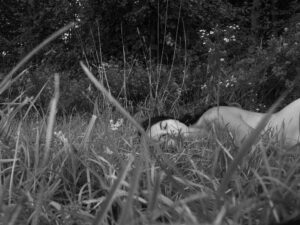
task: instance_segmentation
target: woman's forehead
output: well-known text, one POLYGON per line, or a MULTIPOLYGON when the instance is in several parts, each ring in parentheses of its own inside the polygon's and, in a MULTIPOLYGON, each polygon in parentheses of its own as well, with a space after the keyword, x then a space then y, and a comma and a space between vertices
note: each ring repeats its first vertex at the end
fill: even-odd
POLYGON ((173 119, 166 119, 168 120, 163 120, 158 122, 154 124, 149 128, 152 130, 162 130, 175 128, 175 129, 185 126, 185 125, 178 121, 173 119))
POLYGON ((169 132, 180 132, 178 131, 186 132, 188 128, 185 124, 177 120, 169 119, 171 120, 167 120, 161 121, 159 128, 163 130, 167 130, 169 132))
POLYGON ((156 116, 158 117, 154 117, 144 120, 141 124, 142 126, 145 130, 155 125, 156 124, 160 124, 160 122, 167 120, 174 119, 173 117, 165 116, 156 116))

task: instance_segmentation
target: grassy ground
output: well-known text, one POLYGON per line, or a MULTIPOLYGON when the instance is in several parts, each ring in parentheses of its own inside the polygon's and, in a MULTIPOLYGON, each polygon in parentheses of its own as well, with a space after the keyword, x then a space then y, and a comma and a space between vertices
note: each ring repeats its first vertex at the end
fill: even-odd
POLYGON ((300 205, 299 183, 300 161, 299 151, 282 149, 279 143, 268 141, 251 148, 251 152, 244 158, 229 180, 224 193, 220 193, 220 185, 223 181, 225 174, 239 150, 231 142, 230 137, 225 131, 206 139, 183 140, 178 138, 175 146, 169 147, 141 141, 134 127, 125 119, 119 127, 112 125, 121 115, 104 114, 90 117, 77 115, 57 119, 50 145, 48 159, 44 161, 47 145, 47 133, 50 126, 46 118, 26 118, 21 121, 14 119, 7 122, 12 124, 11 130, 2 141, 1 146, 0 177, 1 175, 0 216, 1 224, 74 224, 246 224, 268 224, 272 222, 284 220, 299 213, 300 205), (110 122, 111 117, 116 119, 110 122))

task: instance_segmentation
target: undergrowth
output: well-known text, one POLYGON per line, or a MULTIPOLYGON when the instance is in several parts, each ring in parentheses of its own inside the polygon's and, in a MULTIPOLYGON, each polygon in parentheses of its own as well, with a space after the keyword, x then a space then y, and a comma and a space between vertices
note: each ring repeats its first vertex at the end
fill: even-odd
MULTIPOLYGON (((214 133, 206 139, 189 139, 183 140, 177 137, 175 146, 160 145, 149 140, 139 124, 140 118, 133 118, 106 90, 93 76, 86 66, 81 62, 82 69, 107 99, 119 112, 114 112, 109 109, 99 111, 96 104, 94 113, 83 116, 77 114, 57 117, 56 113, 60 95, 59 76, 55 73, 54 92, 47 112, 40 113, 34 106, 36 99, 20 96, 15 99, 15 108, 8 104, 2 108, 0 128, 0 224, 65 224, 69 225, 80 224, 222 224, 271 224, 289 219, 300 213, 300 195, 299 190, 300 154, 298 149, 285 149, 278 143, 265 139, 257 144, 256 138, 269 118, 265 118, 248 138, 240 149, 233 145, 230 135, 226 131, 214 133)), ((17 65, 0 84, 1 95, 14 81, 11 77, 31 56, 59 33, 59 32, 43 43, 17 65)), ((61 29, 61 34, 71 26, 61 29)))

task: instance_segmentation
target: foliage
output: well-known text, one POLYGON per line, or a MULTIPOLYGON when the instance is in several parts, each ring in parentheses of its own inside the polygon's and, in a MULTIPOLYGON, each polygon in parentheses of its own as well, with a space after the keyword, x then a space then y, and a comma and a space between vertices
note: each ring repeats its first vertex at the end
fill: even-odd
MULTIPOLYGON (((1 110, 0 131, 1 167, 0 180, 0 224, 155 224, 268 224, 285 220, 299 214, 300 202, 299 195, 299 145, 292 149, 286 149, 277 141, 276 136, 264 137, 256 144, 253 137, 260 133, 253 133, 247 141, 248 145, 243 149, 238 149, 233 145, 231 135, 228 131, 219 129, 206 139, 183 140, 178 137, 172 137, 177 144, 173 147, 159 145, 137 135, 136 128, 128 121, 135 121, 120 105, 122 115, 115 113, 108 107, 101 111, 95 103, 93 116, 76 114, 55 116, 60 104, 69 107, 78 100, 83 101, 83 95, 89 99, 97 94, 79 74, 77 70, 67 70, 61 65, 56 65, 52 60, 62 54, 51 57, 45 64, 37 64, 25 70, 28 76, 23 76, 8 92, 19 88, 20 93, 4 94, 9 97, 16 96, 12 101, 8 99, 1 110), (46 99, 44 103, 50 109, 43 115, 38 114, 35 107, 39 97, 45 95, 38 100, 46 99), (38 98, 25 98, 30 92, 38 98), (53 86, 52 75, 57 73, 55 81, 53 86), (42 95, 35 93, 44 87, 42 95), (59 77, 62 82, 59 87, 59 77), (61 97, 58 102, 59 92, 61 97)), ((288 80, 293 75, 295 68, 288 65, 295 65, 297 71, 299 55, 299 31, 297 26, 280 38, 270 39, 266 47, 257 48, 241 61, 229 56, 231 46, 223 43, 227 41, 228 30, 215 26, 215 33, 205 39, 208 43, 202 48, 208 52, 207 61, 194 71, 204 71, 208 79, 198 76, 197 80, 202 87, 204 98, 220 97, 232 94, 224 88, 234 88, 244 94, 239 84, 249 87, 249 74, 263 71, 266 76, 273 73, 276 78, 288 80), (228 59, 238 61, 233 67, 228 59), (241 76, 236 75, 235 71, 242 71, 241 76)), ((165 111, 174 109, 185 90, 192 87, 193 71, 188 67, 176 64, 176 60, 169 66, 154 63, 150 60, 146 62, 146 69, 139 60, 120 63, 114 66, 113 60, 107 64, 99 59, 92 62, 89 57, 96 55, 97 50, 89 55, 85 52, 87 65, 98 75, 99 81, 113 92, 119 88, 118 95, 126 97, 127 92, 139 98, 148 92, 150 101, 159 106, 159 100, 166 107, 165 111), (140 85, 144 86, 141 92, 135 92, 140 85), (134 79, 137 75, 141 76, 138 81, 134 79)), ((12 82, 8 79, 6 84, 1 83, 1 91, 12 82)))
MULTIPOLYGON (((64 111, 69 111, 75 108, 81 111, 90 110, 93 102, 97 99, 102 99, 96 91, 89 88, 88 81, 82 78, 82 73, 78 65, 78 60, 83 60, 99 73, 99 79, 107 78, 103 80, 113 95, 124 99, 125 103, 131 103, 135 106, 144 105, 157 113, 174 113, 181 106, 195 101, 199 105, 212 103, 218 101, 237 102, 251 109, 269 106, 282 90, 288 87, 296 74, 298 52, 297 39, 296 23, 298 18, 296 1, 286 2, 282 0, 272 1, 268 0, 238 1, 234 0, 226 1, 215 0, 207 1, 135 1, 131 0, 113 1, 104 0, 74 1, 21 1, 17 3, 9 1, 1 1, 0 13, 1 73, 5 73, 34 46, 54 31, 71 20, 76 21, 77 25, 38 54, 26 68, 28 72, 27 78, 18 82, 2 99, 14 99, 22 90, 32 95, 37 94, 49 77, 56 73, 61 74, 64 90, 62 97, 64 111), (283 43, 287 43, 287 47, 281 48, 283 43), (109 68, 104 68, 103 65, 109 65, 109 68), (289 28, 286 33, 283 28, 289 28)), ((50 89, 42 93, 41 105, 45 106, 51 95, 50 89)))
MULTIPOLYGON (((299 70, 299 57, 300 51, 299 44, 299 28, 295 25, 285 29, 286 31, 281 37, 272 37, 268 40, 266 48, 260 48, 258 47, 244 58, 240 60, 235 64, 235 68, 229 73, 237 77, 237 83, 240 87, 240 89, 247 90, 251 89, 253 99, 249 98, 253 103, 259 103, 268 107, 277 99, 284 90, 293 88, 290 96, 294 100, 299 94, 298 88, 299 84, 297 77, 299 70), (247 88, 247 83, 250 84, 247 88)), ((250 105, 246 102, 242 102, 243 105, 250 105)))
POLYGON ((233 57, 234 53, 237 48, 242 47, 239 30, 239 27, 234 25, 224 29, 217 28, 210 31, 200 30, 200 36, 208 53, 208 59, 207 64, 203 63, 191 71, 191 75, 187 78, 186 83, 187 88, 185 94, 188 95, 197 93, 197 99, 203 99, 200 104, 208 105, 212 102, 236 102, 246 108, 253 110, 264 110, 270 106, 280 95, 284 90, 293 88, 290 94, 291 101, 299 96, 298 89, 299 83, 297 76, 299 69, 299 25, 296 24, 284 29, 286 31, 279 37, 272 36, 267 42, 265 47, 259 47, 249 46, 248 53, 237 57, 233 57), (200 78, 199 74, 203 75, 200 78))
MULTIPOLYGON (((1 63, 1 68, 7 68, 13 65, 38 44, 48 36, 74 19, 74 8, 77 4, 67 0, 61 1, 10 1, 5 0, 0 2, 1 6, 0 9, 1 19, 0 26, 1 26, 0 33, 1 53, 4 57, 1 63)), ((39 64, 46 55, 41 54, 42 57, 36 56, 34 62, 39 64)), ((62 38, 56 41, 54 45, 58 47, 64 43, 62 38)), ((44 53, 49 51, 51 48, 45 48, 44 53)))

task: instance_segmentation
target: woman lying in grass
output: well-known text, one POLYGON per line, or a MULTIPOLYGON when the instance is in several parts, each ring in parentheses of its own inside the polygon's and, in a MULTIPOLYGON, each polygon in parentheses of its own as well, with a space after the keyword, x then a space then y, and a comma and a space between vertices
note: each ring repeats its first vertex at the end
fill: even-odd
MULTIPOLYGON (((265 114, 266 113, 261 113, 249 111, 237 107, 229 106, 216 106, 208 109, 202 115, 196 116, 196 118, 187 120, 181 119, 176 119, 169 117, 158 117, 147 120, 142 123, 143 127, 147 130, 147 134, 153 139, 159 141, 166 141, 169 135, 181 135, 184 137, 192 137, 196 136, 201 137, 207 137, 211 132, 213 127, 218 128, 224 128, 228 130, 233 137, 235 145, 240 146, 243 141, 253 129, 255 129, 265 114)), ((287 147, 291 147, 297 144, 300 138, 299 129, 300 103, 300 99, 297 99, 278 112, 273 114, 264 129, 262 133, 268 131, 272 136, 277 135, 279 141, 283 143, 287 147)))

